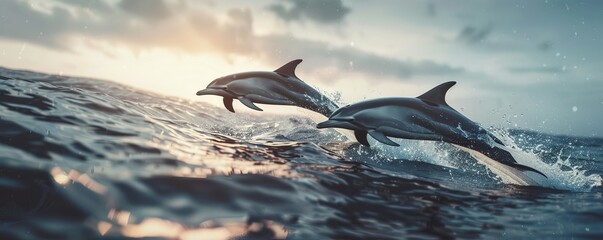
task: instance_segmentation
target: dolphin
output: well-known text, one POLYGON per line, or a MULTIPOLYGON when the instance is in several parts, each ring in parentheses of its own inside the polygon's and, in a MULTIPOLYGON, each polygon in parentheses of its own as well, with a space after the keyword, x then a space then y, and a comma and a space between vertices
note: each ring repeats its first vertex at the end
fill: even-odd
POLYGON ((302 62, 301 58, 290 62, 273 71, 259 71, 238 73, 225 76, 214 80, 204 89, 197 92, 196 95, 215 95, 222 96, 225 108, 234 113, 235 112, 232 104, 234 99, 238 99, 241 103, 250 108, 259 111, 264 111, 254 103, 265 104, 299 106, 319 113, 327 117, 339 107, 334 102, 304 82, 296 76, 295 71, 298 64, 302 62))
POLYGON ((490 159, 480 161, 498 173, 503 173, 515 179, 515 183, 522 185, 535 184, 527 177, 522 175, 522 172, 529 171, 534 172, 546 177, 543 173, 530 167, 519 164, 509 152, 501 148, 505 145, 496 137, 448 105, 445 100, 446 93, 457 82, 451 81, 439 85, 415 98, 385 98, 366 100, 339 108, 330 115, 328 120, 318 124, 316 128, 340 128, 353 130, 357 141, 364 145, 369 146, 367 135, 384 144, 394 146, 400 146, 387 137, 421 140, 442 141, 452 144, 458 148, 467 152, 479 159, 485 157, 490 159))

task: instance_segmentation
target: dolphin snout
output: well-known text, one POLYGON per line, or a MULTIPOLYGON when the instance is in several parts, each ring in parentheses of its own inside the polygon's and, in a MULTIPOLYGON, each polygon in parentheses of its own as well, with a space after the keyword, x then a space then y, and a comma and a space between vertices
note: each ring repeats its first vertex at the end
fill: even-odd
POLYGON ((208 88, 206 89, 205 89, 197 91, 196 95, 198 96, 205 95, 224 95, 225 93, 226 92, 222 89, 224 88, 208 88))
POLYGON ((196 95, 198 96, 203 95, 207 95, 211 94, 209 92, 211 91, 207 91, 210 89, 205 89, 197 91, 196 95))
POLYGON ((326 128, 337 128, 354 129, 357 127, 352 124, 352 123, 346 121, 332 120, 328 120, 320 123, 318 123, 316 127, 319 129, 326 128))

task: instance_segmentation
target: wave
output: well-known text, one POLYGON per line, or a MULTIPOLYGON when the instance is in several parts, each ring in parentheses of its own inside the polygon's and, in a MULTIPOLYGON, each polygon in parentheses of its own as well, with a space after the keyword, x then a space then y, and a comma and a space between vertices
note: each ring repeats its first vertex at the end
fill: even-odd
MULTIPOLYGON (((573 219, 580 217, 587 223, 592 216, 581 212, 598 209, 600 201, 595 193, 601 192, 603 168, 603 139, 558 136, 516 129, 494 129, 497 137, 513 148, 519 162, 544 172, 549 178, 546 184, 552 189, 509 186, 467 154, 445 143, 396 139, 402 147, 391 147, 376 143, 369 149, 354 142, 349 133, 315 129, 317 118, 298 114, 286 115, 233 113, 203 103, 153 94, 110 82, 0 68, 0 178, 0 194, 12 197, 2 202, 21 210, 10 212, 1 207, 2 238, 56 238, 141 237, 170 238, 203 234, 221 234, 232 237, 253 236, 260 238, 286 237, 295 239, 344 238, 394 238, 401 235, 412 237, 479 237, 488 238, 525 236, 525 222, 513 220, 511 216, 528 213, 542 217, 540 223, 553 225, 562 218, 573 219), (558 206, 578 198, 587 203, 584 209, 559 210, 558 206)), ((585 230, 567 225, 557 237, 581 233, 585 230)), ((535 234, 542 237, 552 236, 538 228, 535 234)))

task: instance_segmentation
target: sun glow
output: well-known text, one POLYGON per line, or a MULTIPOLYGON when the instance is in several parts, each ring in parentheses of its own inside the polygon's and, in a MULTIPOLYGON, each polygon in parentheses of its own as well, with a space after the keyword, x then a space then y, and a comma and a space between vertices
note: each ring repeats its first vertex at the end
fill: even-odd
POLYGON ((232 57, 228 58, 222 55, 214 53, 207 53, 187 54, 161 49, 144 50, 136 53, 126 47, 103 45, 99 45, 99 48, 91 49, 86 46, 82 45, 72 52, 67 53, 49 49, 34 45, 12 41, 0 41, 3 47, 0 52, 0 58, 6 67, 27 69, 34 65, 39 66, 38 70, 58 75, 84 76, 119 82, 123 84, 166 95, 192 99, 196 97, 195 92, 207 86, 213 79, 236 72, 269 68, 258 62, 246 57, 232 57))

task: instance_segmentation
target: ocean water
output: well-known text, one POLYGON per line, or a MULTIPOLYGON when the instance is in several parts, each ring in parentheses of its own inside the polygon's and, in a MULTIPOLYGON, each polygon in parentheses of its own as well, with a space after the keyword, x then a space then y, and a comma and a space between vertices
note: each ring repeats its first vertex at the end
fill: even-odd
POLYGON ((338 131, 315 129, 315 120, 302 116, 274 115, 267 111, 259 114, 231 113, 224 109, 193 101, 166 97, 99 80, 59 76, 0 68, 0 239, 118 239, 131 238, 164 239, 446 239, 459 238, 508 239, 578 239, 603 237, 603 190, 601 186, 603 171, 603 139, 559 136, 514 129, 491 129, 512 148, 521 161, 549 175, 542 187, 521 187, 506 184, 468 155, 445 143, 399 140, 402 146, 397 148, 376 144, 370 149, 359 145, 338 131))

